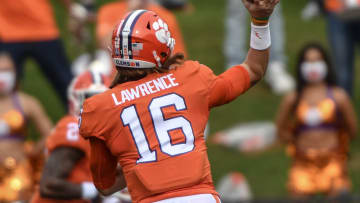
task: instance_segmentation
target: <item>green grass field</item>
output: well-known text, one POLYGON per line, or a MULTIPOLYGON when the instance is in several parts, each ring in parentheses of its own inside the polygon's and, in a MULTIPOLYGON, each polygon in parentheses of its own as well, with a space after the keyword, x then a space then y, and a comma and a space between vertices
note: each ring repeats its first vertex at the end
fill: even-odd
MULTIPOLYGON (((278 197, 287 195, 285 185, 287 177, 287 170, 290 163, 284 152, 284 147, 279 145, 261 153, 251 154, 241 154, 236 151, 209 144, 209 156, 212 166, 213 177, 216 182, 225 174, 231 171, 239 171, 245 174, 256 197, 278 197)), ((224 70, 224 59, 222 51, 222 47, 224 32, 225 1, 219 0, 191 0, 195 7, 195 12, 191 14, 177 13, 191 59, 198 60, 212 68, 218 74, 224 70)), ((260 84, 234 102, 219 108, 214 109, 210 117, 211 133, 231 126, 239 122, 244 122, 260 120, 273 120, 281 97, 273 96, 264 82, 260 84)), ((300 21, 300 12, 306 1, 292 0, 283 0, 283 10, 285 15, 287 40, 286 49, 290 71, 292 72, 297 52, 303 44, 309 41, 319 41, 327 46, 324 20, 320 18, 307 22, 300 21)), ((52 119, 55 123, 65 113, 52 89, 35 64, 30 60, 26 66, 26 75, 22 84, 22 89, 30 94, 34 95, 41 100, 52 119)), ((351 158, 349 164, 349 168, 355 192, 360 193, 360 138, 351 143, 351 158)), ((66 28, 66 18, 65 12, 58 0, 52 0, 55 10, 57 20, 62 32, 69 58, 73 59, 82 52, 72 46, 66 28)), ((360 98, 359 90, 360 86, 360 80, 356 80, 356 87, 354 101, 358 116, 360 110, 359 106, 360 98)), ((98 1, 99 6, 107 1, 98 1)), ((360 78, 358 70, 355 78, 360 78)))

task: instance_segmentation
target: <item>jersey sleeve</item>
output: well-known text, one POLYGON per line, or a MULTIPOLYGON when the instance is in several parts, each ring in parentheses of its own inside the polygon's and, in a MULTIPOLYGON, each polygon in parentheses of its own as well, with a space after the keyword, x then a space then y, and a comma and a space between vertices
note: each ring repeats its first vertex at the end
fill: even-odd
POLYGON ((234 66, 229 69, 217 77, 210 68, 204 65, 200 65, 200 73, 203 80, 209 91, 208 93, 209 107, 210 108, 222 105, 230 102, 235 99, 250 88, 250 77, 248 72, 243 66, 237 65, 239 66, 234 66))
POLYGON ((76 118, 70 119, 67 118, 60 121, 55 128, 49 137, 46 144, 48 149, 50 153, 54 150, 59 147, 69 147, 78 149, 84 152, 86 152, 88 147, 87 145, 88 145, 87 141, 80 137, 76 118))
POLYGON ((90 139, 91 153, 90 163, 92 175, 93 180, 94 184, 98 189, 103 190, 110 188, 115 182, 116 176, 117 158, 111 154, 111 153, 104 142, 100 140, 94 139, 90 139))
POLYGON ((91 137, 95 137, 102 140, 105 140, 105 138, 101 133, 101 127, 100 120, 105 118, 102 117, 105 115, 101 115, 101 111, 95 111, 95 105, 92 104, 89 99, 84 101, 83 108, 80 115, 79 122, 79 128, 80 134, 83 138, 87 139, 91 137))

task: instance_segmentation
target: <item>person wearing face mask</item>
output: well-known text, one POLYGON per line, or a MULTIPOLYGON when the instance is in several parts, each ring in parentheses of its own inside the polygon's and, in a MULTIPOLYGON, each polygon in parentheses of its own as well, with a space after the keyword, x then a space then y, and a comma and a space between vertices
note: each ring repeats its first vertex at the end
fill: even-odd
POLYGON ((297 65, 297 90, 285 96, 279 109, 276 122, 278 129, 278 137, 288 144, 288 151, 293 160, 289 173, 288 188, 291 195, 295 197, 307 197, 314 194, 323 193, 332 196, 344 195, 350 193, 351 183, 348 176, 346 167, 349 139, 354 138, 357 130, 357 120, 354 109, 348 96, 344 90, 336 86, 334 73, 331 67, 330 61, 324 49, 320 44, 312 43, 305 46, 300 52, 297 65))
POLYGON ((33 168, 30 162, 30 158, 39 157, 43 152, 45 137, 49 134, 53 125, 43 109, 40 103, 34 98, 17 90, 15 66, 9 55, 5 53, 0 53, 0 202, 27 201, 31 196, 33 191, 34 181, 33 179, 35 175, 33 168), (32 120, 41 136, 40 141, 36 143, 32 149, 27 148, 29 142, 25 142, 26 136, 26 130, 28 122, 32 120))

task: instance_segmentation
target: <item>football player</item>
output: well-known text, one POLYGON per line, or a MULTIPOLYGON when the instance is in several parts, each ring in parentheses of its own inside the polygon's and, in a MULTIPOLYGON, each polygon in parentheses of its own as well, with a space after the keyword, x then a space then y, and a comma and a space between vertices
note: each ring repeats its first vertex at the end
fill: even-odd
POLYGON ((111 86, 112 89, 100 95, 96 95, 84 102, 80 126, 80 135, 90 140, 91 150, 91 171, 95 185, 102 194, 108 195, 120 190, 126 185, 121 172, 117 172, 117 163, 121 165, 128 189, 133 201, 142 203, 155 202, 165 203, 170 202, 197 202, 207 203, 220 201, 217 193, 214 188, 203 134, 208 118, 210 109, 230 102, 246 91, 263 77, 267 66, 271 41, 268 20, 275 6, 280 0, 242 0, 253 17, 252 22, 250 50, 244 63, 234 66, 219 76, 214 75, 210 68, 195 61, 183 61, 183 54, 171 54, 175 44, 165 21, 154 12, 145 10, 136 10, 127 14, 114 30, 112 40, 112 56, 118 72, 111 86))
POLYGON ((79 136, 78 129, 78 117, 82 104, 85 99, 102 92, 106 90, 109 84, 109 79, 95 71, 90 70, 85 72, 73 80, 68 90, 69 104, 70 109, 69 114, 60 120, 47 140, 47 148, 49 156, 44 167, 40 183, 40 187, 32 199, 32 203, 52 203, 56 202, 79 203, 88 203, 99 195, 92 182, 89 165, 90 147, 88 141, 79 136))

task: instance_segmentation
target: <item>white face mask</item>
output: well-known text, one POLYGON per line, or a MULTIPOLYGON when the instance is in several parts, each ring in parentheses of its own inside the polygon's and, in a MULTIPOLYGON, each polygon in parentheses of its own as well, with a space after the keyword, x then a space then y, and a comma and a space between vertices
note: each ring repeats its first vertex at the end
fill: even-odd
POLYGON ((314 62, 306 62, 302 63, 301 68, 301 73, 305 80, 310 83, 314 83, 322 81, 326 76, 327 74, 327 66, 325 62, 323 61, 318 61, 314 62))
POLYGON ((13 91, 15 84, 15 75, 14 73, 10 71, 6 71, 2 72, 0 70, 0 94, 8 94, 12 91, 13 91))

